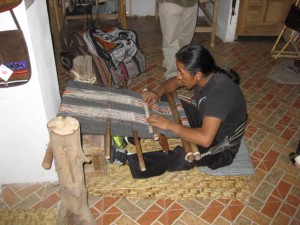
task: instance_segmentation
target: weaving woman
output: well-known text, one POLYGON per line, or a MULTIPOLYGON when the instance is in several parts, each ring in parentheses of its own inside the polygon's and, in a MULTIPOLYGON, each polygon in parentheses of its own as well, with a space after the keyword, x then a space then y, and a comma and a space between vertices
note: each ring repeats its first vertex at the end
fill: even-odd
POLYGON ((190 124, 189 128, 168 119, 161 115, 151 114, 147 120, 151 126, 170 131, 174 133, 180 138, 197 145, 200 153, 203 154, 213 149, 214 152, 203 157, 197 161, 189 162, 185 160, 185 153, 182 147, 178 146, 167 154, 162 151, 149 152, 143 154, 144 159, 147 170, 142 172, 139 167, 137 154, 127 155, 127 157, 133 178, 145 178, 160 175, 167 171, 174 171, 187 170, 194 167, 205 166, 214 169, 230 165, 239 149, 247 118, 247 112, 245 99, 238 85, 223 73, 217 72, 217 67, 211 54, 203 47, 199 45, 188 45, 179 50, 176 56, 176 62, 178 71, 177 76, 166 81, 155 91, 144 92, 142 96, 143 100, 151 105, 160 100, 162 96, 179 88, 184 88, 194 91, 196 106, 182 101, 185 112, 190 124))

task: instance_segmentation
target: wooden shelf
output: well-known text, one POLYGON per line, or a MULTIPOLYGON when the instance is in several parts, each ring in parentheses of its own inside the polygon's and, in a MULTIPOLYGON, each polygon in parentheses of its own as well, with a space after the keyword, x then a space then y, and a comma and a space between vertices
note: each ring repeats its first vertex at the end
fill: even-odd
MULTIPOLYGON (((119 21, 121 24, 121 28, 123 29, 127 29, 126 14, 126 0, 118 0, 118 13, 104 14, 92 14, 93 20, 97 18, 97 17, 101 19, 106 20, 119 19, 119 21)), ((69 20, 81 20, 86 19, 88 15, 67 15, 69 16, 64 16, 64 17, 66 24, 67 24, 69 20)), ((99 0, 97 0, 96 3, 96 10, 98 11, 99 4, 99 0)), ((100 0, 100 2, 105 2, 102 0, 102 1, 100 0)))

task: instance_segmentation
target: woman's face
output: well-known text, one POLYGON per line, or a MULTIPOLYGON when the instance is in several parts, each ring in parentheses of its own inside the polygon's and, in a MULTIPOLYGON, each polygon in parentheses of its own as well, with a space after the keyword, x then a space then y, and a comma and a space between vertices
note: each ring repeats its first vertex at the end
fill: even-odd
POLYGON ((176 78, 181 82, 181 84, 185 86, 185 88, 189 90, 193 88, 198 83, 197 76, 193 76, 186 70, 184 66, 181 62, 177 61, 176 63, 177 67, 177 74, 176 78))

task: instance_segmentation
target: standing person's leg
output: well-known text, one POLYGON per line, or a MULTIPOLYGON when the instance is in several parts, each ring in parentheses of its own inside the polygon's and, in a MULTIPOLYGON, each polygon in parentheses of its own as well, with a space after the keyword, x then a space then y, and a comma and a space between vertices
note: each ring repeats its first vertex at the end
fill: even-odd
POLYGON ((181 16, 181 20, 178 29, 178 35, 179 47, 181 48, 186 45, 190 44, 193 38, 197 21, 198 13, 198 4, 194 4, 196 5, 192 7, 187 7, 183 9, 181 16))
POLYGON ((162 49, 164 57, 163 66, 167 69, 164 75, 166 79, 176 76, 177 72, 176 62, 175 55, 180 48, 178 40, 178 27, 181 19, 181 15, 184 8, 172 3, 159 3, 159 12, 160 22, 162 34, 162 49))

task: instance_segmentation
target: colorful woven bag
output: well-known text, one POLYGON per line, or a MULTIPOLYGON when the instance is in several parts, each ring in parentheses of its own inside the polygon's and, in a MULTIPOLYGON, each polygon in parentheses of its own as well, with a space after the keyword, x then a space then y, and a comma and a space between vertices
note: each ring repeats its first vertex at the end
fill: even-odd
POLYGON ((13 1, 15 0, 0 0, 0 12, 4 12, 9 10, 14 21, 17 27, 17 30, 13 30, 3 31, 0 32, 0 88, 4 88, 21 85, 26 83, 30 80, 31 76, 31 69, 30 60, 29 56, 26 42, 22 31, 15 15, 13 11, 13 8, 19 5, 23 0, 13 1))

